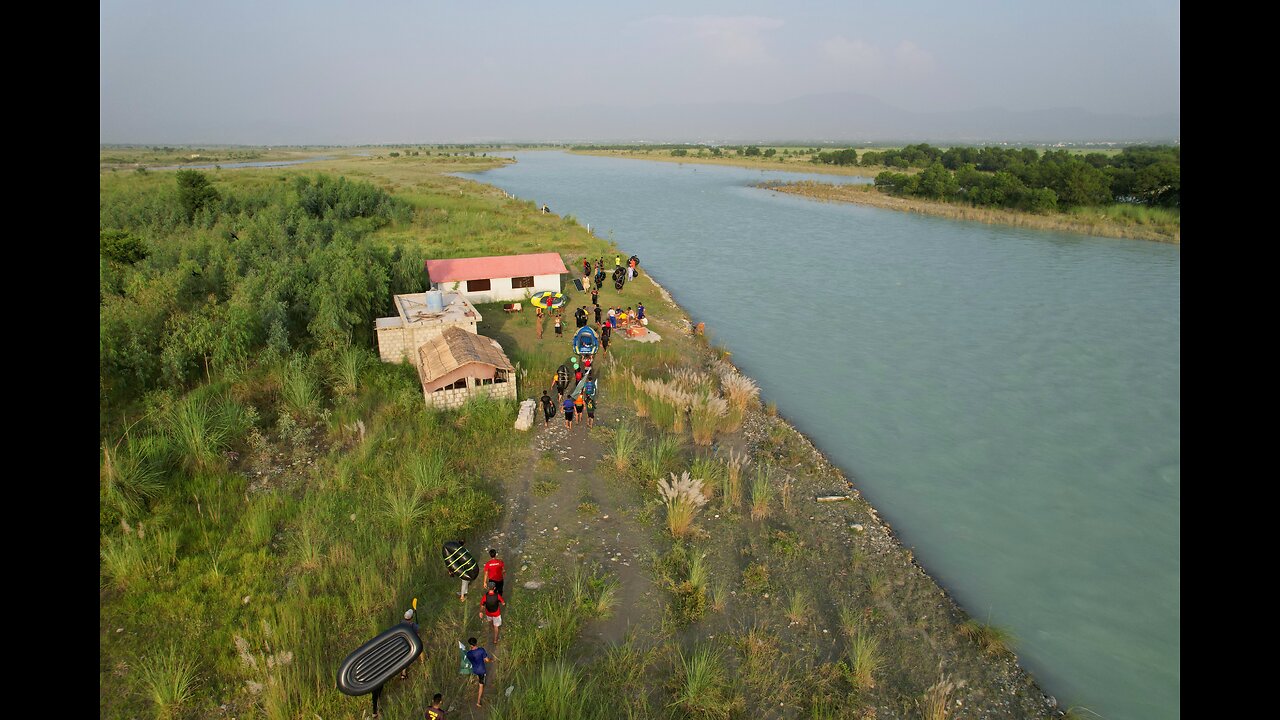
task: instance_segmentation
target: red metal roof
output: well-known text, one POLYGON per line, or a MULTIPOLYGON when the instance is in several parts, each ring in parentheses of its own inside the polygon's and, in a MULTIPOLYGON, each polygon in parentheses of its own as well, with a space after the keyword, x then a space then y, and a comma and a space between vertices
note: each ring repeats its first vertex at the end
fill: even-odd
POLYGON ((538 253, 534 254, 426 260, 426 268, 431 281, 435 283, 483 279, 506 278, 539 275, 560 275, 568 272, 559 253, 538 253))

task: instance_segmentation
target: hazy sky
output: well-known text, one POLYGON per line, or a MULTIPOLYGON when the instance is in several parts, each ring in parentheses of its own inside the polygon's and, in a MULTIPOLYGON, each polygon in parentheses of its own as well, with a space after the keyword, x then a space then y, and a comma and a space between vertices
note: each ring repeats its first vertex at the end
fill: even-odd
POLYGON ((1099 113, 1150 115, 1180 112, 1180 12, 1177 0, 1043 2, 982 0, 869 2, 636 2, 387 1, 107 0, 100 5, 100 141, 155 143, 338 144, 464 140, 477 122, 511 137, 530 138, 527 123, 585 106, 633 107, 728 101, 773 103, 811 94, 857 91, 913 112, 996 107, 1018 111, 1073 107, 1099 113))

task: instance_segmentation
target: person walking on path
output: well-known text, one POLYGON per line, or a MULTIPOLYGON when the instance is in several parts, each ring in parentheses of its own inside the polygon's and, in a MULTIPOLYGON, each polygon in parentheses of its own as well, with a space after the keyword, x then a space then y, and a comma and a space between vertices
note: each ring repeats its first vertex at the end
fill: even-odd
POLYGON ((594 396, 590 395, 586 395, 584 404, 587 420, 587 427, 589 431, 593 427, 596 407, 594 396))
POLYGON ((584 257, 582 261, 583 267, 583 272, 584 276, 589 275, 591 271, 591 266, 588 260, 584 257))
POLYGON ((575 312, 575 317, 576 327, 579 329, 587 325, 587 314, 585 306, 580 306, 575 312))
POLYGON ((610 325, 606 323, 600 329, 600 335, 601 355, 606 354, 612 333, 612 329, 610 325))
POLYGON ((585 416, 585 401, 583 393, 579 393, 575 400, 575 410, 577 417, 577 422, 581 423, 585 416))
POLYGON ((502 624, 502 607, 506 602, 496 590, 496 583, 491 581, 485 594, 480 600, 480 617, 493 626, 493 641, 495 645, 499 643, 499 629, 502 624))
POLYGON ((483 647, 477 646, 477 638, 471 636, 468 640, 470 647, 466 655, 472 666, 472 674, 478 679, 477 707, 482 707, 481 700, 486 682, 487 668, 487 663, 491 662, 492 658, 483 647))
POLYGON ((615 269, 620 268, 621 266, 621 260, 620 255, 616 255, 615 258, 615 269))
POLYGON ((565 395, 563 402, 563 406, 567 429, 572 429, 574 420, 575 406, 574 400, 571 396, 565 395))
POLYGON ((454 575, 461 578, 461 590, 459 596, 460 602, 464 602, 469 586, 469 582, 465 577, 474 566, 474 559, 469 559, 469 551, 466 550, 464 537, 457 540, 458 547, 450 556, 445 558, 446 563, 450 563, 450 574, 454 575), (459 559, 461 565, 463 566, 460 571, 455 572, 452 564, 455 559, 459 559))
POLYGON ((503 561, 497 557, 497 553, 496 549, 489 549, 490 560, 487 561, 483 567, 487 581, 494 583, 496 592, 501 596, 504 586, 504 575, 505 565, 503 561))
POLYGON ((544 393, 540 399, 542 409, 544 416, 544 426, 548 426, 550 419, 554 417, 556 410, 547 390, 544 389, 544 393))
POLYGON ((598 304, 594 304, 594 319, 596 324, 599 325, 602 315, 602 310, 598 304))
POLYGON ((599 288, 597 287, 592 289, 591 296, 591 300, 592 304, 598 306, 599 288))
POLYGON ((543 336, 543 314, 540 309, 536 311, 536 316, 535 321, 537 338, 541 340, 543 336))
POLYGON ((425 720, 444 720, 447 714, 445 710, 441 708, 442 700, 442 693, 435 693, 432 699, 432 705, 427 708, 425 712, 425 720))
POLYGON ((610 307, 607 313, 607 321, 611 328, 616 327, 616 317, 617 313, 615 308, 610 307))
POLYGON ((559 314, 557 314, 554 319, 554 329, 555 335, 560 336, 562 335, 562 327, 561 318, 559 314))

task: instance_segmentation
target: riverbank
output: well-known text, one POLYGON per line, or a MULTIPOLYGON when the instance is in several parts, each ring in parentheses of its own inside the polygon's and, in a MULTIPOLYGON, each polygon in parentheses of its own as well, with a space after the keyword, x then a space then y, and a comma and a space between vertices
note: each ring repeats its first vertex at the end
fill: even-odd
MULTIPOLYGON (((770 158, 756 156, 748 157, 735 155, 720 157, 691 155, 679 157, 671 156, 669 150, 658 151, 632 150, 568 150, 572 154, 647 160, 685 164, 692 164, 730 166, 762 170, 775 170, 792 172, 852 176, 873 177, 888 168, 880 167, 841 166, 810 163, 807 155, 790 160, 781 159, 777 156, 770 158)), ((918 168, 901 171, 910 174, 919 172, 918 168)))
POLYGON ((824 201, 847 202, 908 212, 913 212, 954 219, 1119 238, 1130 238, 1180 244, 1180 226, 1164 224, 1152 226, 1123 221, 1102 215, 1084 215, 1091 209, 1082 209, 1080 213, 1056 213, 1044 215, 994 208, 985 208, 890 195, 879 191, 872 185, 840 185, 804 181, 793 183, 762 182, 758 187, 824 201))
MULTIPOLYGON (((193 371, 191 382, 147 397, 158 421, 132 416, 103 432, 106 489, 140 467, 164 474, 157 499, 118 503, 103 495, 100 682, 102 717, 126 717, 179 706, 208 718, 225 712, 360 717, 368 701, 339 695, 327 679, 345 654, 394 621, 415 597, 429 653, 407 681, 392 680, 383 701, 391 717, 416 715, 439 690, 458 717, 538 717, 539 691, 555 697, 554 677, 569 678, 583 704, 568 717, 613 718, 625 702, 635 717, 658 717, 673 705, 696 717, 710 711, 783 717, 1052 717, 1053 705, 1008 651, 984 650, 963 633, 976 628, 837 468, 767 404, 748 403, 738 428, 719 427, 711 445, 697 445, 684 412, 664 416, 627 381, 630 376, 665 384, 691 378, 708 393, 720 394, 729 353, 690 331, 689 315, 645 272, 620 293, 607 285, 600 303, 625 307, 643 301, 662 342, 650 346, 617 338, 603 359, 597 428, 566 430, 560 417, 524 436, 512 430, 514 403, 483 403, 450 412, 427 414, 413 368, 379 362, 367 346, 332 353, 299 343, 287 356, 223 374, 220 356, 193 371), (463 701, 475 692, 457 672, 453 639, 485 630, 434 561, 440 541, 463 535, 499 550, 509 570, 507 619, 485 711, 463 701), (655 481, 687 471, 711 482, 688 536, 673 538, 655 481), (167 428, 196 424, 178 411, 211 407, 236 430, 206 434, 207 445, 161 450, 167 428), (186 698, 160 700, 154 678, 183 667, 201 679, 186 698), (713 672, 704 683, 690 669, 700 656, 713 672), (778 663, 780 646, 797 661, 778 663)), ((544 214, 496 188, 439 174, 444 167, 398 159, 358 158, 279 170, 210 174, 223 196, 258 196, 258 206, 290 206, 289 179, 325 170, 370 182, 413 206, 411 214, 393 208, 366 240, 402 256, 361 258, 344 282, 318 295, 343 304, 347 284, 366 281, 359 268, 375 263, 397 283, 412 283, 424 257, 555 251, 573 268, 581 258, 630 254, 589 233, 571 218, 544 214)), ((154 242, 216 242, 254 262, 254 247, 281 239, 267 214, 210 219, 229 234, 132 226, 147 193, 168 191, 171 178, 130 173, 102 179, 103 215, 154 242)), ((483 306, 480 333, 495 338, 520 369, 519 397, 536 397, 566 353, 567 337, 536 336, 532 315, 483 306)), ((139 278, 125 296, 105 287, 104 326, 156 306, 139 278)), ((355 292, 349 310, 367 334, 366 303, 355 292)), ((280 248, 324 247, 328 239, 317 237, 280 248)), ((163 292, 167 269, 156 266, 155 292, 163 292)), ((256 295, 232 293, 234 302, 250 303, 256 295)), ((273 268, 293 261, 270 255, 273 268)))

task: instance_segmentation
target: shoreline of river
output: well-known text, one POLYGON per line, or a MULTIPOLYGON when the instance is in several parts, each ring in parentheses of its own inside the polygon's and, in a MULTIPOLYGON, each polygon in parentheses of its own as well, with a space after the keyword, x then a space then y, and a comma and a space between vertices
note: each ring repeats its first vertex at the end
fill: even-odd
POLYGON ((845 202, 887 209, 931 215, 951 219, 1108 237, 1145 240, 1180 245, 1180 230, 1174 231, 1172 235, 1151 228, 1118 223, 1103 217, 1093 220, 1085 220, 1077 216, 1060 213, 1041 215, 1005 209, 979 207, 889 195, 878 191, 871 185, 836 185, 806 181, 790 183, 765 182, 755 185, 760 188, 828 202, 845 202))
MULTIPOLYGON (((749 412, 752 419, 745 423, 742 432, 749 446, 765 443, 769 424, 780 425, 803 447, 806 468, 797 467, 792 470, 811 470, 796 473, 802 492, 796 494, 802 498, 812 498, 815 524, 824 524, 844 512, 856 513, 859 523, 848 523, 844 517, 847 539, 856 544, 861 541, 869 552, 882 562, 881 571, 898 574, 888 580, 897 587, 910 582, 924 582, 939 595, 956 631, 964 621, 981 622, 956 599, 948 588, 931 575, 915 557, 914 551, 906 546, 885 517, 865 498, 855 481, 805 434, 775 408, 763 408, 749 412), (816 496, 847 493, 849 501, 817 504, 816 496), (747 428, 753 424, 757 426, 754 432, 747 428), (853 508, 866 509, 864 514, 853 508)), ((982 662, 998 675, 999 693, 1010 700, 1016 698, 1023 703, 1024 710, 1038 712, 1040 717, 1064 717, 1057 698, 1047 692, 1019 661, 1016 648, 1006 653, 981 653, 982 662)), ((673 324, 682 325, 685 333, 693 334, 694 318, 650 272, 644 275, 679 314, 673 324)), ((724 355, 718 359, 748 377, 732 360, 730 352, 723 349, 724 355)), ((944 659, 959 665, 962 661, 953 655, 944 659)), ((946 656, 933 640, 929 642, 937 653, 946 656)), ((971 688, 981 692, 991 688, 971 688)))
MULTIPOLYGON (((634 154, 640 151, 574 150, 567 150, 568 154, 584 155, 665 162, 737 167, 765 171, 778 171, 798 173, 810 173, 849 176, 874 177, 887 168, 881 167, 841 166, 800 162, 791 163, 769 160, 754 161, 735 157, 700 157, 691 155, 678 157, 660 154, 634 154)), ((910 169, 903 172, 914 174, 920 170, 910 169)))

